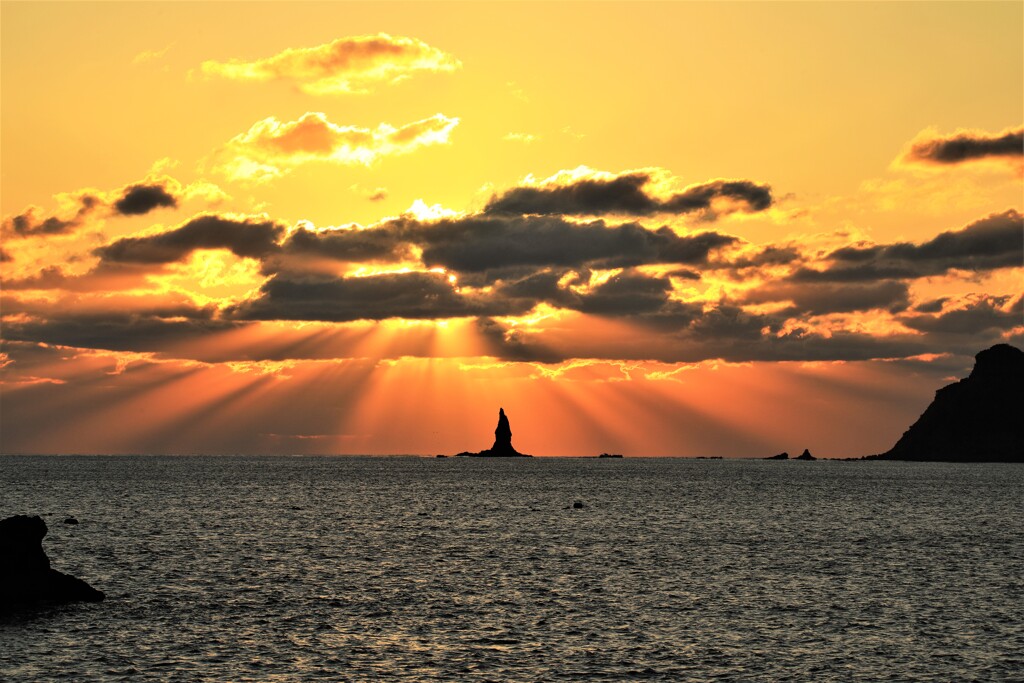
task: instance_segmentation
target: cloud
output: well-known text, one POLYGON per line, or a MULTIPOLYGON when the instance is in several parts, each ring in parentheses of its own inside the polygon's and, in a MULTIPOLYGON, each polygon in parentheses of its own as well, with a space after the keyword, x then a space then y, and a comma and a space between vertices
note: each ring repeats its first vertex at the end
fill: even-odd
POLYGON ((169 231, 146 236, 122 238, 95 250, 95 254, 104 262, 162 264, 181 260, 195 249, 227 249, 240 257, 261 258, 279 250, 277 243, 284 233, 285 227, 272 221, 255 218, 234 219, 213 214, 204 214, 193 218, 179 227, 169 231))
POLYGON ((4 219, 2 226, 3 232, 13 237, 50 236, 68 234, 82 226, 102 209, 109 208, 110 214, 116 216, 133 216, 146 214, 159 207, 177 208, 180 197, 197 197, 210 199, 210 187, 219 192, 219 188, 201 181, 182 189, 180 183, 172 178, 166 177, 151 177, 144 181, 131 184, 119 189, 105 192, 94 189, 84 189, 69 193, 62 193, 54 196, 63 209, 45 216, 39 207, 30 206, 20 214, 4 219))
POLYGON ((404 243, 402 231, 388 227, 363 229, 356 227, 345 227, 317 230, 301 227, 289 235, 282 246, 282 251, 286 254, 324 257, 347 262, 374 261, 394 261, 408 252, 408 245, 404 243))
POLYGON ((1015 299, 1006 296, 1002 297, 982 296, 959 307, 939 312, 928 312, 919 307, 915 310, 925 314, 901 316, 898 320, 908 327, 923 332, 962 335, 980 335, 988 332, 1010 330, 1016 327, 1024 327, 1024 297, 1019 296, 1015 299))
POLYGON ((635 222, 610 227, 600 220, 580 225, 555 216, 473 216, 464 218, 442 220, 408 234, 409 239, 422 246, 424 264, 465 272, 476 272, 512 266, 586 266, 598 268, 614 268, 656 263, 701 264, 712 250, 737 242, 737 238, 712 231, 682 237, 666 227, 650 231, 635 222))
POLYGON ((240 324, 232 321, 216 319, 214 309, 204 308, 175 307, 160 310, 126 313, 111 311, 81 314, 52 314, 43 319, 15 320, 4 323, 4 339, 8 341, 30 341, 69 347, 126 351, 161 351, 178 342, 213 333, 237 328, 240 324))
POLYGON ((461 67, 461 62, 453 56, 418 39, 381 34, 339 38, 329 43, 307 48, 291 48, 269 57, 252 61, 233 59, 226 62, 206 61, 201 66, 202 74, 235 80, 264 82, 274 80, 293 82, 304 92, 311 95, 325 95, 367 93, 378 85, 398 83, 418 73, 441 73, 455 71, 461 67))
POLYGON ((60 235, 70 233, 83 224, 95 210, 103 205, 103 201, 97 194, 87 191, 58 196, 67 203, 67 197, 74 196, 73 202, 77 205, 72 214, 62 217, 56 214, 45 216, 40 215, 41 211, 38 207, 31 206, 20 214, 4 219, 2 226, 3 232, 12 237, 28 238, 27 237, 60 235))
POLYGON ((644 322, 677 327, 690 322, 700 315, 703 306, 670 301, 669 296, 672 291, 671 281, 667 278, 653 277, 630 271, 626 271, 615 275, 592 289, 589 293, 582 295, 573 308, 584 313, 615 317, 629 317, 644 322))
POLYGON ((480 317, 475 320, 475 328, 488 346, 487 355, 506 361, 523 362, 555 363, 566 360, 565 356, 547 348, 535 339, 529 338, 517 329, 501 323, 489 317, 480 317))
POLYGON ((519 216, 515 217, 473 215, 423 222, 407 217, 393 219, 370 228, 298 229, 283 244, 285 253, 317 255, 344 261, 367 259, 392 261, 408 258, 413 247, 420 249, 423 265, 472 274, 521 268, 570 267, 617 268, 659 263, 687 265, 703 264, 713 250, 738 242, 736 237, 715 232, 703 232, 682 237, 666 226, 651 231, 636 223, 609 226, 601 220, 580 224, 554 216, 519 216))
POLYGON ((135 184, 124 188, 121 197, 113 203, 113 210, 120 215, 140 215, 145 214, 158 207, 176 208, 178 204, 177 198, 169 192, 165 186, 160 184, 135 184))
MULTIPOLYGON (((669 306, 647 314, 603 322, 599 316, 576 314, 543 331, 514 327, 492 320, 478 321, 478 327, 491 340, 490 354, 504 361, 556 362, 570 358, 688 363, 717 359, 733 362, 768 361, 846 361, 903 358, 928 352, 935 345, 927 337, 907 334, 884 336, 838 329, 825 334, 800 328, 784 331, 786 319, 782 316, 750 313, 737 306, 724 302, 705 307, 671 301, 669 306)), ((975 352, 975 342, 949 345, 950 352, 975 352)))
POLYGON ((592 287, 585 287, 578 291, 572 288, 588 284, 590 276, 566 269, 552 269, 518 276, 508 273, 495 289, 496 296, 523 300, 532 299, 536 304, 547 303, 562 309, 613 318, 624 318, 636 323, 665 328, 677 328, 689 323, 701 314, 702 306, 698 304, 684 304, 670 299, 672 284, 669 278, 646 275, 634 270, 624 270, 592 287))
POLYGON ((907 283, 896 281, 883 281, 864 283, 814 283, 768 282, 746 293, 742 302, 749 304, 783 301, 792 301, 792 307, 784 311, 784 315, 821 315, 881 309, 895 312, 905 310, 909 305, 909 291, 907 283))
POLYGON ((981 131, 962 131, 946 136, 939 135, 935 129, 928 129, 917 136, 902 157, 901 162, 912 164, 952 165, 981 160, 996 159, 1020 160, 1024 155, 1024 127, 1004 131, 998 134, 992 134, 981 131))
POLYGON ((498 215, 540 214, 545 215, 597 215, 608 214, 644 216, 662 213, 675 214, 701 213, 707 218, 714 218, 718 213, 739 210, 754 212, 769 208, 773 201, 770 187, 745 180, 716 180, 689 186, 681 192, 654 194, 655 185, 665 184, 665 180, 654 176, 664 175, 664 171, 646 170, 628 172, 616 175, 593 172, 582 168, 575 171, 563 172, 538 183, 531 182, 508 190, 491 198, 483 213, 498 215))
POLYGON ((431 272, 385 273, 367 277, 321 278, 297 278, 280 274, 274 276, 261 287, 259 296, 229 311, 229 316, 239 320, 307 320, 339 322, 361 320, 379 320, 391 318, 422 319, 436 319, 467 316, 520 315, 530 310, 535 302, 475 294, 465 295, 457 291, 445 275, 431 272))
POLYGON ((729 254, 724 255, 710 264, 714 268, 720 268, 734 270, 741 270, 751 268, 760 268, 768 266, 785 266, 801 259, 800 251, 792 245, 768 245, 753 253, 729 254))
POLYGON ((255 123, 248 131, 233 138, 214 154, 215 170, 233 179, 265 180, 282 175, 303 164, 314 162, 326 162, 347 165, 369 165, 382 157, 409 153, 423 146, 448 143, 450 134, 460 120, 440 114, 399 127, 383 123, 374 129, 335 125, 321 112, 308 112, 295 121, 283 122, 271 117, 255 123))
POLYGON ((958 231, 947 231, 924 243, 916 244, 903 242, 885 245, 851 246, 838 249, 827 255, 832 262, 825 270, 801 268, 789 278, 795 282, 850 282, 889 279, 915 278, 943 274, 951 270, 983 271, 1024 265, 1024 217, 1015 210, 1011 209, 979 220, 958 231))

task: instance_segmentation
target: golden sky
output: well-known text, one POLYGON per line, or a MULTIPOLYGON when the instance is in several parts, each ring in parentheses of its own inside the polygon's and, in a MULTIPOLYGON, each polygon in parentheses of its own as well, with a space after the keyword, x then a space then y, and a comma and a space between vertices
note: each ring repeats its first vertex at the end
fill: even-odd
POLYGON ((926 406, 934 390, 969 371, 975 353, 999 341, 1024 346, 1024 141, 1024 5, 1018 2, 922 3, 64 3, 4 1, 2 7, 0 334, 0 453, 448 453, 489 447, 499 405, 510 415, 516 449, 539 455, 767 455, 806 448, 827 458, 885 451, 926 406))

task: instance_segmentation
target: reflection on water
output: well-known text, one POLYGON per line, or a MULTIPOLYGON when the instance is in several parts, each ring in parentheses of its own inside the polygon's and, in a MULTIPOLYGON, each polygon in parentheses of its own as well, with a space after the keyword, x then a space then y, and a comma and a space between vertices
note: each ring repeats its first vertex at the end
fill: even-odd
POLYGON ((1024 468, 1011 465, 657 460, 127 457, 109 458, 0 458, 0 515, 49 513, 45 546, 56 568, 80 576, 107 593, 106 603, 63 607, 0 622, 0 680, 362 680, 387 679, 463 681, 612 680, 1014 680, 1024 668, 1024 511, 1024 468), (73 528, 59 522, 71 513, 82 522, 73 528))

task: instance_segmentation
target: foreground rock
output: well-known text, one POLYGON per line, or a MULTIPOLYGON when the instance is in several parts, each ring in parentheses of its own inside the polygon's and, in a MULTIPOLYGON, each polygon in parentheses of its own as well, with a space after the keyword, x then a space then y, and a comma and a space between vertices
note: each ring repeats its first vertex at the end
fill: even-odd
POLYGON ((512 435, 509 421, 502 408, 499 408, 499 415, 498 422, 495 432, 495 439, 494 443, 490 449, 478 452, 462 452, 457 454, 457 456, 475 457, 533 457, 526 454, 522 454, 515 450, 511 443, 512 435))
POLYGON ((889 451, 867 459, 935 461, 984 462, 1024 462, 1024 352, 1014 346, 999 344, 977 354, 975 366, 968 377, 938 390, 932 403, 889 451))
POLYGON ((90 586, 85 581, 52 569, 48 558, 41 545, 43 537, 47 534, 47 526, 41 517, 19 515, 0 520, 0 615, 19 607, 45 603, 56 604, 78 601, 96 602, 104 599, 104 594, 90 586))

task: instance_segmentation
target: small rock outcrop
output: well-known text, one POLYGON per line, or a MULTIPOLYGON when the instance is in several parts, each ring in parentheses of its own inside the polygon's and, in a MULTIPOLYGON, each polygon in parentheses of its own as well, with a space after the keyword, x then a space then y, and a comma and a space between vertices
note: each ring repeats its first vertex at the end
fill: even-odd
POLYGON ((793 459, 797 460, 808 461, 813 461, 818 459, 812 455, 808 449, 804 449, 801 455, 793 459))
POLYGON ((504 412, 503 408, 499 408, 499 412, 498 423, 495 430, 495 439, 494 443, 490 449, 478 452, 462 452, 457 454, 457 456, 475 457, 533 457, 526 454, 520 453, 512 446, 512 434, 509 421, 504 412))
POLYGON ((48 558, 42 547, 42 540, 48 530, 42 517, 19 515, 0 520, 0 615, 21 607, 46 603, 55 604, 79 601, 97 602, 104 599, 105 595, 82 580, 52 569, 48 558))
POLYGON ((790 458, 789 453, 784 451, 784 452, 780 453, 776 455, 765 458, 763 459, 776 460, 787 460, 790 458))
POLYGON ((973 462, 1024 462, 1024 377, 1024 351, 1007 344, 999 344, 978 353, 973 370, 968 377, 938 390, 934 399, 917 421, 910 427, 889 451, 868 459, 928 461, 973 462))

